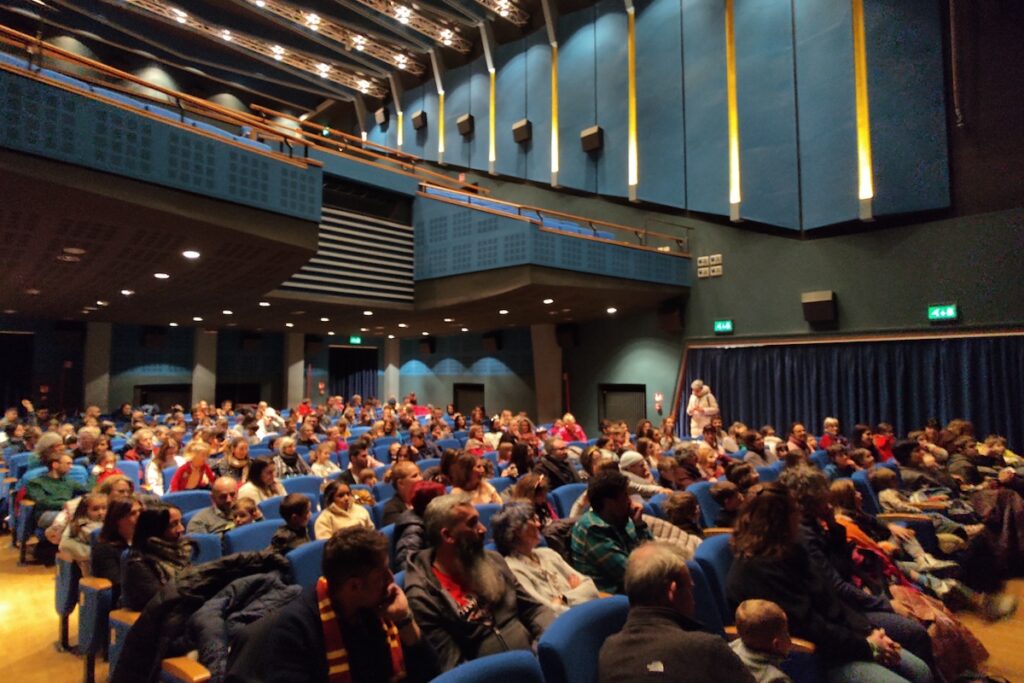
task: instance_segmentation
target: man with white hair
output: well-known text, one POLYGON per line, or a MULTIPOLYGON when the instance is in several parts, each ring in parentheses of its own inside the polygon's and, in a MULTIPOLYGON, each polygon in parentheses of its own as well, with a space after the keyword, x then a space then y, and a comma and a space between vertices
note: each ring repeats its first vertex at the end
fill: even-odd
POLYGON ((695 379, 691 385, 691 393, 686 411, 690 418, 690 429, 692 438, 700 438, 705 426, 710 424, 712 417, 719 414, 718 402, 707 385, 700 379, 695 379))
POLYGON ((432 547, 420 551, 411 561, 406 573, 405 588, 412 611, 438 656, 442 670, 448 670, 466 661, 509 650, 529 650, 555 617, 552 610, 534 600, 521 586, 501 556, 484 550, 485 527, 481 524, 479 514, 466 494, 449 494, 431 500, 424 514, 427 535, 432 547))

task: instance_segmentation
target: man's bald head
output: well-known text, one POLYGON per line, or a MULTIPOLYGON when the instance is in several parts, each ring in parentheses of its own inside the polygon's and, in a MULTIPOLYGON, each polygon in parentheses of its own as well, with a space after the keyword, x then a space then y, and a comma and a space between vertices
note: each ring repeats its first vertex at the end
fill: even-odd
POLYGON ((223 476, 216 479, 211 490, 211 500, 214 506, 224 513, 229 513, 235 501, 237 495, 238 483, 234 478, 227 476, 223 476))

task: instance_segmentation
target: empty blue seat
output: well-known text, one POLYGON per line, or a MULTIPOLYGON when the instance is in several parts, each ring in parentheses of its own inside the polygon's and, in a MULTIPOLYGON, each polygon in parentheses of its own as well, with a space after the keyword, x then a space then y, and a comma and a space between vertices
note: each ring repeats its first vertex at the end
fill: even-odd
POLYGON ((537 649, 545 683, 593 683, 598 680, 598 657, 600 649, 607 637, 620 631, 627 618, 629 606, 628 599, 621 594, 609 598, 591 601, 572 608, 560 615, 548 628, 540 638, 537 649))
POLYGON ((686 491, 693 493, 697 498, 701 510, 702 518, 705 527, 714 527, 716 518, 721 513, 721 507, 710 494, 711 482, 705 481, 699 481, 687 487, 686 491))
POLYGON ((431 468, 436 467, 440 465, 440 458, 428 458, 426 459, 422 459, 417 462, 418 467, 420 468, 421 472, 425 472, 431 468))
POLYGON ((510 477, 496 477, 489 480, 489 482, 499 494, 504 491, 516 482, 510 477))
POLYGON ((314 587, 322 572, 322 557, 327 540, 314 540, 299 547, 287 553, 286 557, 291 567, 293 581, 304 588, 314 587))
POLYGON ((280 524, 278 520, 269 520, 256 522, 231 530, 224 534, 224 548, 225 554, 232 554, 247 551, 251 552, 265 549, 269 545, 270 541, 280 524))
POLYGON ((583 493, 587 489, 587 485, 582 483, 568 484, 558 487, 550 494, 554 500, 555 507, 558 514, 559 518, 563 518, 568 517, 574 503, 583 493))
POLYGON ((281 482, 288 493, 303 493, 315 500, 319 498, 323 481, 321 478, 313 475, 302 475, 304 476, 288 477, 281 482))
POLYGON ((395 496, 395 488, 389 483, 380 482, 373 487, 372 492, 375 499, 379 502, 386 502, 395 496))
POLYGON ((491 526, 491 517, 499 511, 503 506, 499 504, 482 504, 474 506, 480 515, 480 523, 483 524, 487 531, 485 539, 490 540, 493 536, 491 526))
MULTIPOLYGON (((201 490, 195 490, 193 491, 183 491, 166 493, 161 499, 164 503, 178 507, 183 514, 199 510, 203 508, 210 507, 212 503, 209 491, 201 490)), ((165 469, 165 482, 170 482, 165 469)))
POLYGON ((458 439, 454 438, 444 438, 446 439, 441 439, 436 442, 439 448, 443 451, 449 449, 460 450, 462 447, 462 443, 458 439))
POLYGON ((390 446, 389 444, 385 444, 381 445, 374 445, 372 449, 373 457, 379 461, 387 463, 391 459, 389 454, 390 446))
POLYGON ((192 560, 192 564, 199 564, 219 559, 222 555, 222 538, 220 534, 188 534, 187 537, 194 545, 194 550, 192 560))
POLYGON ((274 496, 258 503, 257 505, 262 515, 265 520, 281 520, 280 509, 280 505, 284 498, 283 496, 274 496))
POLYGON ((530 652, 520 650, 485 656, 462 664, 446 672, 434 679, 434 683, 476 683, 480 681, 508 681, 518 683, 546 683, 538 660, 530 652))

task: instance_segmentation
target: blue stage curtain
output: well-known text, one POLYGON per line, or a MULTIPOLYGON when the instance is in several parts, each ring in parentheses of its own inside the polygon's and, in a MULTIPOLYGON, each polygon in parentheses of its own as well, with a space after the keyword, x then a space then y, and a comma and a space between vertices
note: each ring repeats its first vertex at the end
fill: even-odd
MULTIPOLYGON (((839 417, 845 434, 859 421, 874 426, 881 421, 892 423, 898 437, 919 428, 932 416, 944 424, 955 417, 972 421, 979 440, 992 432, 1008 437, 1011 449, 1024 450, 1024 336, 1010 336, 848 343, 768 346, 735 348, 692 348, 688 352, 685 389, 698 377, 710 386, 719 403, 726 426, 737 419, 754 428, 771 423, 781 436, 792 421, 802 421, 812 434, 821 434, 824 417, 839 417)), ((687 432, 686 399, 682 401, 679 422, 687 432)))
POLYGON ((364 398, 377 397, 378 376, 377 349, 331 348, 330 353, 330 389, 331 395, 341 395, 348 401, 352 395, 359 394, 364 398))

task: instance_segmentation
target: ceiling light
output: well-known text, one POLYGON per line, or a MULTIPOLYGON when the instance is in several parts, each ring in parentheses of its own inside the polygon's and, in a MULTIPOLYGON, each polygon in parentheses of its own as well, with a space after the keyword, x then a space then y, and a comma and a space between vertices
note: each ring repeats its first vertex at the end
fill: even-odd
POLYGON ((497 3, 499 15, 503 17, 503 18, 507 18, 510 12, 510 4, 509 0, 498 0, 497 3))
POLYGON ((317 31, 321 22, 321 18, 314 13, 310 13, 305 16, 305 19, 307 26, 310 30, 317 31))
POLYGON ((223 29, 221 32, 221 38, 229 43, 232 39, 232 35, 229 29, 223 29))
POLYGON ((203 320, 204 319, 200 316, 193 316, 192 320, 196 322, 202 322, 203 320))
POLYGON ((64 247, 62 250, 64 253, 79 256, 86 254, 86 249, 75 247, 64 247))
POLYGON ((394 57, 395 62, 399 69, 406 69, 408 62, 408 57, 402 54, 399 54, 394 57))
POLYGON ((328 336, 335 336, 335 332, 333 331, 328 331, 328 336))
POLYGON ((55 258, 59 261, 67 263, 73 263, 78 262, 82 259, 78 256, 64 253, 55 258))
POLYGON ((617 308, 614 307, 610 307, 606 309, 608 314, 614 314, 617 312, 617 308))
POLYGON ((386 336, 388 337, 386 338, 390 339, 394 339, 395 337, 395 335, 394 334, 390 334, 386 336))
POLYGON ((360 79, 357 83, 359 90, 364 93, 364 94, 368 92, 370 85, 369 81, 364 79, 360 79))
POLYGON ((510 312, 506 309, 501 309, 498 311, 500 315, 506 315, 510 312))
POLYGON ((255 3, 258 7, 263 8, 265 7, 265 1, 263 0, 255 0, 255 3))
POLYGON ((320 320, 322 322, 329 322, 330 319, 327 317, 321 317, 320 320))
POLYGON ((294 323, 289 322, 284 325, 289 328, 293 328, 294 327, 294 323))
POLYGON ((362 332, 369 332, 370 330, 370 328, 366 327, 361 327, 360 330, 362 332))
POLYGON ((109 301, 103 300, 97 300, 96 303, 97 306, 104 307, 109 305, 109 301))
POLYGON ((440 34, 442 42, 446 46, 452 46, 453 32, 448 28, 442 30, 440 34))
POLYGON ((270 307, 271 305, 269 302, 265 301, 260 301, 259 304, 260 307, 270 307))
POLYGON ((193 250, 187 250, 182 252, 182 256, 188 259, 193 260, 197 259, 201 256, 200 252, 193 250))
MULTIPOLYGON (((321 78, 327 78, 329 74, 331 68, 329 64, 323 63, 318 63, 316 66, 318 72, 321 78)), ((305 120, 304 118, 300 117, 301 120, 305 120)))
POLYGON ((409 24, 412 14, 412 9, 402 5, 397 5, 394 11, 396 19, 401 23, 406 25, 409 24))
POLYGON ((545 298, 542 303, 546 305, 549 305, 554 303, 554 299, 549 298, 545 298))
POLYGON ((94 311, 99 310, 94 306, 86 306, 82 309, 87 312, 91 311, 94 311))
POLYGON ((464 332, 468 332, 470 328, 464 327, 460 329, 462 330, 460 331, 464 332))
POLYGON ((429 336, 429 332, 425 331, 424 331, 420 334, 423 336, 429 336))
POLYGON ((166 273, 158 272, 153 274, 156 279, 165 280, 170 278, 170 275, 166 273))
POLYGON ((367 40, 364 36, 360 35, 355 35, 352 40, 354 48, 359 51, 363 51, 366 46, 367 40))
POLYGON ((42 291, 36 288, 27 288, 23 291, 28 295, 35 296, 40 294, 41 292, 42 291))
POLYGON ((273 54, 273 58, 278 61, 282 60, 285 54, 284 48, 278 45, 273 45, 271 49, 273 54))
POLYGON ((407 324, 403 323, 399 323, 398 326, 400 328, 407 328, 408 326, 407 324))
POLYGON ((185 12, 179 9, 175 8, 171 8, 171 10, 175 16, 176 21, 183 24, 186 23, 188 16, 185 12))
POLYGON ((3 312, 4 314, 9 315, 16 313, 16 309, 4 309, 3 312))
POLYGON ((178 327, 178 323, 176 322, 170 322, 169 325, 171 327, 178 327))
POLYGON ((125 296, 131 296, 135 293, 134 290, 128 289, 123 289, 119 291, 121 292, 120 293, 125 296))
POLYGON ((445 323, 449 323, 454 322, 454 319, 452 318, 444 318, 443 320, 445 323))
POLYGON ((221 310, 223 315, 233 315, 233 311, 232 311, 228 309, 221 310))
POLYGON ((364 310, 363 313, 364 316, 371 316, 373 315, 373 311, 371 310, 364 310))

